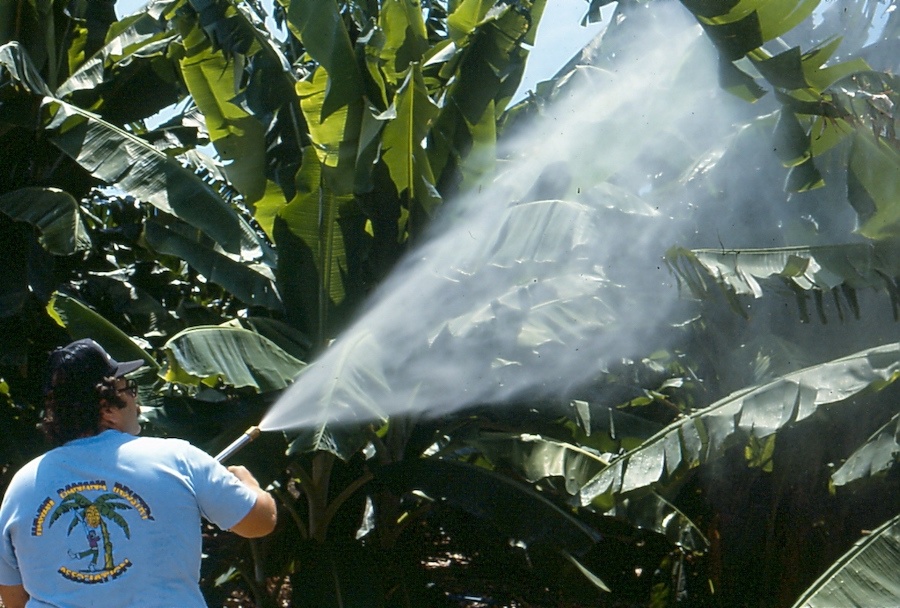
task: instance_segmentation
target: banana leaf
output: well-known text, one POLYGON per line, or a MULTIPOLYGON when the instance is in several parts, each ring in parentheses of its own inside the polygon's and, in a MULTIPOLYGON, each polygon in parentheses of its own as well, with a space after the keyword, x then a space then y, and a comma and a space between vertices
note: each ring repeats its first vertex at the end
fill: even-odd
POLYGON ((176 33, 145 13, 125 19, 114 25, 104 46, 86 61, 80 62, 76 70, 56 89, 54 96, 102 115, 104 119, 115 124, 123 124, 145 118, 177 102, 185 93, 179 77, 167 53, 176 33), (146 91, 154 91, 151 96, 146 91))
POLYGON ((406 2, 389 2, 384 4, 378 16, 380 29, 384 32, 384 41, 379 51, 383 73, 387 80, 395 85, 406 77, 407 70, 411 64, 418 64, 430 47, 422 11, 420 6, 406 2))
POLYGON ((834 486, 840 487, 868 477, 882 473, 889 470, 900 462, 900 412, 879 429, 861 446, 855 450, 839 469, 832 474, 831 479, 834 486))
POLYGON ((66 329, 73 340, 85 338, 92 338, 101 344, 116 360, 130 360, 143 359, 146 365, 153 370, 158 370, 159 366, 152 356, 127 335, 100 315, 76 299, 57 292, 51 299, 47 306, 47 312, 58 324, 66 329))
POLYGON ((811 416, 821 407, 842 402, 865 391, 878 390, 900 377, 900 344, 890 344, 861 352, 785 375, 771 382, 741 390, 672 423, 640 446, 615 459, 580 490, 581 503, 586 505, 598 498, 623 495, 638 490, 660 486, 675 480, 685 471, 720 457, 727 448, 749 438, 764 439, 811 416))
POLYGON ((859 217, 861 225, 857 232, 871 239, 897 239, 900 235, 900 181, 896 178, 900 170, 900 152, 888 141, 874 136, 863 129, 859 129, 854 134, 848 171, 848 196, 859 217))
POLYGON ((335 308, 340 307, 353 289, 348 271, 352 261, 349 254, 356 246, 355 240, 363 237, 362 231, 350 231, 351 227, 362 224, 359 209, 351 195, 337 195, 324 183, 323 169, 312 147, 304 148, 302 165, 297 176, 297 192, 293 200, 279 211, 275 219, 273 232, 279 251, 282 267, 286 268, 289 260, 299 262, 292 267, 305 269, 299 276, 279 275, 279 285, 289 311, 303 316, 307 324, 304 329, 321 344, 325 336, 332 334, 330 317, 335 308))
MULTIPOLYGON (((509 469, 529 482, 534 483, 550 478, 560 478, 564 480, 564 488, 568 495, 576 496, 581 488, 597 473, 608 466, 608 459, 586 447, 546 438, 539 435, 527 434, 491 433, 483 432, 472 438, 464 439, 464 443, 476 449, 493 464, 504 469, 509 469)), ((701 531, 687 516, 659 495, 652 492, 645 496, 618 501, 614 507, 608 510, 609 515, 623 519, 640 528, 652 530, 665 536, 672 543, 695 551, 704 550, 708 543, 701 531)))
POLYGON ((9 192, 0 196, 0 211, 14 221, 24 221, 36 227, 40 233, 39 240, 44 248, 51 253, 58 255, 69 255, 78 251, 90 250, 91 240, 81 219, 77 201, 69 194, 56 188, 29 187, 9 192))
POLYGON ((429 212, 433 212, 439 201, 429 159, 422 145, 432 121, 439 111, 438 107, 427 94, 420 66, 416 64, 410 67, 405 79, 395 94, 394 101, 389 111, 394 118, 386 123, 382 133, 383 159, 386 163, 397 192, 419 202, 429 212))
POLYGON ((527 3, 520 8, 509 5, 490 7, 488 2, 461 2, 447 20, 450 33, 459 49, 457 58, 440 66, 441 78, 449 83, 446 98, 430 132, 427 151, 436 184, 443 186, 456 178, 457 170, 463 176, 470 176, 466 185, 470 186, 492 166, 496 141, 495 124, 521 81, 528 52, 522 45, 538 25, 544 2, 527 3))
POLYGON ((328 82, 317 116, 313 117, 316 122, 324 121, 336 111, 358 100, 362 92, 361 77, 347 29, 342 22, 338 4, 335 0, 295 0, 290 3, 287 13, 288 22, 299 34, 300 39, 309 55, 320 64, 327 74, 328 82))
POLYGON ((148 244, 158 253, 175 256, 186 261, 189 265, 211 282, 220 286, 249 306, 261 306, 271 310, 279 311, 284 308, 271 269, 263 264, 244 263, 215 248, 209 241, 198 237, 197 232, 184 225, 177 222, 168 225, 156 218, 146 221, 144 235, 148 244))
POLYGON ((599 533, 570 513, 557 506, 529 487, 504 476, 473 465, 455 461, 430 458, 401 461, 379 469, 375 477, 399 494, 418 490, 434 500, 440 500, 449 505, 464 510, 473 516, 493 523, 499 531, 513 540, 523 542, 527 546, 539 544, 556 548, 578 555, 589 551, 601 537, 599 533))
POLYGON ((878 606, 895 606, 900 604, 900 577, 896 576, 900 568, 900 514, 863 537, 826 572, 807 589, 792 608, 868 608, 878 606))
POLYGON ((735 296, 750 295, 758 298, 763 296, 762 282, 766 280, 778 280, 796 290, 831 293, 837 302, 840 315, 841 295, 857 317, 859 313, 854 295, 857 290, 868 288, 885 291, 889 294, 896 316, 900 310, 900 297, 896 281, 900 274, 900 240, 890 239, 871 243, 855 243, 836 245, 763 249, 728 250, 671 248, 666 255, 666 262, 676 275, 698 297, 707 297, 713 286, 718 287, 737 311, 743 310, 735 296))
POLYGON ((162 349, 166 356, 167 364, 162 374, 165 380, 191 386, 214 386, 221 382, 236 388, 250 388, 260 393, 284 389, 306 364, 287 353, 270 340, 254 332, 241 328, 226 325, 188 328, 167 341, 162 349))
POLYGON ((157 207, 162 211, 178 217, 208 235, 226 251, 238 255, 244 260, 272 261, 268 245, 264 243, 245 220, 199 177, 185 167, 176 159, 169 158, 141 140, 85 111, 59 100, 45 100, 44 110, 49 118, 44 129, 53 143, 95 177, 157 207))
MULTIPOLYGON (((208 184, 192 171, 184 167, 179 160, 167 156, 139 138, 105 121, 96 115, 52 96, 35 71, 28 58, 15 42, 0 47, 0 65, 13 82, 21 86, 20 92, 23 102, 41 98, 40 118, 44 135, 56 146, 80 165, 90 175, 170 214, 175 215, 209 236, 226 251, 240 256, 242 260, 262 261, 274 266, 274 255, 249 224, 208 184)), ((30 120, 37 120, 39 116, 31 116, 30 120)))

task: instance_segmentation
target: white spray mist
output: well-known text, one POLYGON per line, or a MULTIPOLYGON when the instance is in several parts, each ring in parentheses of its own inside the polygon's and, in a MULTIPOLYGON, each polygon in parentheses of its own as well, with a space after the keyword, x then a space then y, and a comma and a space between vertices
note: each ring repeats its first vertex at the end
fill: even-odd
POLYGON ((500 404, 514 399, 561 396, 603 370, 608 363, 632 354, 643 340, 668 320, 668 309, 679 295, 660 257, 679 228, 667 209, 653 207, 636 195, 653 188, 642 171, 630 171, 661 140, 661 133, 673 130, 687 118, 703 113, 710 128, 719 128, 729 120, 709 104, 718 88, 714 55, 696 23, 679 4, 652 3, 664 28, 632 28, 637 37, 615 60, 616 70, 584 68, 572 77, 585 79, 579 86, 567 88, 539 120, 526 126, 509 146, 499 176, 476 192, 452 202, 423 245, 410 253, 370 301, 364 314, 300 375, 261 422, 263 430, 310 428, 328 422, 368 421, 402 413, 436 417, 475 404, 500 404), (650 279, 655 288, 650 297, 636 298, 617 279, 630 273, 650 279), (616 186, 605 181, 616 175, 616 186))

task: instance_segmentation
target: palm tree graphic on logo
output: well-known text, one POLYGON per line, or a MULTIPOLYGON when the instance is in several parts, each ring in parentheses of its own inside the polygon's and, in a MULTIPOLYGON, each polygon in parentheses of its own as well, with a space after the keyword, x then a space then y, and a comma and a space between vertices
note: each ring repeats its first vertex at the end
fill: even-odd
POLYGON ((116 566, 113 556, 113 545, 111 540, 107 521, 114 523, 124 530, 126 538, 130 538, 130 531, 127 521, 115 511, 134 508, 120 496, 113 493, 104 493, 92 501, 79 492, 75 492, 68 495, 56 508, 51 515, 49 522, 50 527, 64 514, 73 512, 73 519, 68 528, 67 535, 71 535, 72 531, 81 524, 84 528, 89 548, 79 553, 69 551, 70 557, 81 559, 92 555, 89 571, 94 571, 99 556, 101 541, 104 561, 104 570, 113 570, 116 566))

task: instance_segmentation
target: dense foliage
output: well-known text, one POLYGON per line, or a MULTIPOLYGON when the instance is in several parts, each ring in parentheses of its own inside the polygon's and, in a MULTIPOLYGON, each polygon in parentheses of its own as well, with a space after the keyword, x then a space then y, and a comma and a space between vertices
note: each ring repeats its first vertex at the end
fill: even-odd
POLYGON ((0 0, 0 260, 8 277, 0 291, 0 414, 3 418, 2 483, 43 448, 37 434, 43 366, 51 348, 88 335, 104 343, 115 357, 146 358, 149 370, 140 380, 149 433, 184 437, 215 453, 312 377, 322 354, 345 347, 350 355, 328 386, 311 427, 264 434, 238 456, 279 497, 280 525, 272 536, 252 542, 207 529, 202 587, 212 606, 466 606, 478 595, 507 606, 868 606, 897 600, 900 435, 898 316, 900 308, 897 106, 898 11, 881 1, 682 0, 674 9, 702 27, 677 74, 630 74, 649 87, 641 98, 651 138, 630 137, 619 117, 579 116, 582 140, 604 144, 588 157, 564 157, 522 186, 523 195, 484 202, 499 208, 496 235, 482 258, 459 259, 447 272, 412 289, 438 295, 480 273, 499 286, 490 299, 458 306, 406 297, 394 305, 397 320, 426 305, 446 315, 432 336, 409 336, 409 349, 472 344, 512 318, 519 330, 508 351, 460 348, 472 372, 492 382, 611 333, 637 335, 628 351, 594 362, 563 387, 471 403, 451 414, 384 406, 400 394, 392 383, 415 363, 366 332, 340 343, 351 322, 365 327, 370 296, 409 250, 460 222, 452 202, 487 187, 529 152, 516 144, 564 99, 600 96, 630 69, 630 40, 669 22, 672 2, 586 2, 587 20, 615 7, 603 35, 528 98, 510 107, 544 8, 544 0, 278 0, 270 20, 259 3, 224 0, 159 0, 118 21, 111 2, 0 0), (703 113, 672 121, 670 89, 712 61, 718 65, 719 89, 695 93, 703 113), (665 301, 665 288, 637 257, 659 249, 684 296, 661 323, 645 303, 665 301), (589 241, 612 242, 616 263, 592 258, 589 241), (664 236, 638 248, 621 236, 631 231, 664 236), (591 293, 572 289, 596 274, 591 293), (622 311, 648 311, 633 325, 622 311), (738 119, 712 120, 722 107, 738 119), (712 223, 696 209, 718 210, 712 223))

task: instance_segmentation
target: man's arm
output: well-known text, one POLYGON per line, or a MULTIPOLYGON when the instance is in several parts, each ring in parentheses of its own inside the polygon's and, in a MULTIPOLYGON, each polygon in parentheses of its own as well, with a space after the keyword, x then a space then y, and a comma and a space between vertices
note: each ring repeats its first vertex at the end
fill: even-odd
POLYGON ((0 585, 0 598, 5 608, 24 608, 29 598, 29 596, 22 585, 0 585))
POLYGON ((243 483, 257 492, 257 499, 250 511, 242 520, 232 527, 231 531, 245 538, 255 538, 267 535, 274 530, 277 519, 277 512, 275 500, 269 493, 262 489, 257 481, 249 471, 244 466, 231 466, 227 468, 243 483))

